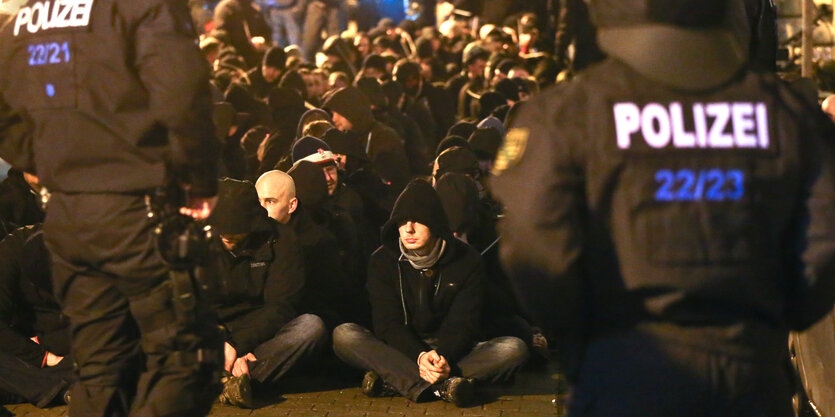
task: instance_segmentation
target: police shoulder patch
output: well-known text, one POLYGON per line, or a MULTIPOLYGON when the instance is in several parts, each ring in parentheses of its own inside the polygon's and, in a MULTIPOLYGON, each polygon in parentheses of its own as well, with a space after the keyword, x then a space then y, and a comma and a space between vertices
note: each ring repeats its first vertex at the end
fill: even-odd
POLYGON ((493 167, 492 174, 496 176, 500 175, 508 169, 518 164, 524 155, 526 150, 530 131, 528 128, 512 128, 507 133, 504 142, 497 155, 493 167))

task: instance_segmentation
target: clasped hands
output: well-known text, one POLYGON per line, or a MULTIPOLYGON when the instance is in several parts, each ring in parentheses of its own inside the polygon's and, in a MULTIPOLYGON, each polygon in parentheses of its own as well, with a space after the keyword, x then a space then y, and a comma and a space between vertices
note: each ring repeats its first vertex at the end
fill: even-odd
POLYGON ((434 350, 431 351, 423 352, 418 356, 417 365, 418 363, 421 378, 430 383, 433 384, 441 380, 449 378, 451 369, 449 364, 446 359, 434 350))

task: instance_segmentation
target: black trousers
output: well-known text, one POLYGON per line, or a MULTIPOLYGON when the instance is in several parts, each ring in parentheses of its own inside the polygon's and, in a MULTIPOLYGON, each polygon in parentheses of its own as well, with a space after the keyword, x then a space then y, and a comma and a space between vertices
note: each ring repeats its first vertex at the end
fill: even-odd
POLYGON ((790 373, 785 361, 777 360, 755 360, 718 353, 668 341, 662 341, 634 331, 593 341, 586 350, 577 384, 574 388, 569 406, 569 415, 573 417, 605 416, 610 417, 708 417, 793 417, 791 398, 793 394, 790 373))
POLYGON ((0 351, 0 391, 14 395, 30 403, 42 408, 61 398, 66 391, 70 388, 75 378, 71 359, 67 357, 54 367, 39 368, 33 365, 5 352, 0 351))
POLYGON ((64 312, 70 318, 73 356, 77 364, 78 383, 74 386, 69 413, 71 417, 150 416, 189 416, 206 415, 221 387, 215 377, 215 367, 196 360, 191 353, 199 349, 222 352, 222 338, 208 339, 216 325, 212 320, 198 320, 194 323, 182 323, 173 309, 168 269, 155 248, 152 232, 153 226, 146 218, 144 196, 111 194, 71 194, 53 193, 44 226, 45 241, 53 257, 53 287, 64 312))

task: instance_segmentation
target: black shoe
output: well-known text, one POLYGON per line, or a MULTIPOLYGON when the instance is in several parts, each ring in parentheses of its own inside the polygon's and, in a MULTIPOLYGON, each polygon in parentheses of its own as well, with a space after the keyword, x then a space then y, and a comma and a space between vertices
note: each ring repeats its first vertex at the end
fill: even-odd
POLYGON ((254 408, 254 401, 252 393, 249 374, 244 374, 236 378, 230 375, 223 378, 223 390, 218 399, 220 403, 249 409, 254 408))
POLYGON ((474 381, 472 379, 459 377, 452 377, 438 383, 434 386, 434 392, 436 396, 444 401, 451 403, 459 407, 465 407, 471 404, 475 395, 474 381))
POLYGON ((383 397, 392 397, 397 396, 400 394, 390 386, 384 382, 382 378, 374 371, 367 371, 362 382, 362 390, 365 395, 372 398, 383 397))

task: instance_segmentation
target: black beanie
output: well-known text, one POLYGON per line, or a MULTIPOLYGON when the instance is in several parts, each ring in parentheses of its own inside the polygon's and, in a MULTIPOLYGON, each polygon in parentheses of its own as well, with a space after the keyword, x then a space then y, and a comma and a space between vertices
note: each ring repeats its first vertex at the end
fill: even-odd
POLYGON ((454 147, 458 147, 469 148, 470 144, 464 137, 456 135, 450 135, 445 138, 439 143, 435 153, 436 157, 438 156, 446 150, 454 147))
POLYGON ((479 170, 478 160, 476 156, 471 150, 460 147, 454 147, 445 151, 437 157, 438 166, 438 170, 434 175, 436 180, 442 177, 445 173, 454 172, 472 176, 474 179, 479 175, 479 170))
POLYGON ((293 164, 305 160, 320 165, 334 162, 334 156, 328 144, 322 140, 311 136, 307 136, 300 139, 293 144, 291 153, 291 157, 293 164))
POLYGON ((335 128, 332 128, 325 133, 323 139, 330 147, 333 153, 340 154, 363 160, 367 160, 368 158, 362 145, 358 139, 349 133, 343 132, 335 128))
POLYGON ((503 79, 496 84, 495 89, 498 92, 508 100, 510 100, 514 102, 519 101, 519 93, 521 92, 521 88, 520 84, 509 79, 503 79))
POLYGON ((380 83, 377 79, 365 77, 357 80, 356 85, 366 96, 372 105, 380 109, 387 107, 389 103, 380 83))
POLYGON ((468 138, 473 132, 476 128, 476 124, 468 122, 461 121, 451 126, 447 133, 447 136, 451 136, 455 135, 459 136, 463 138, 468 138))
POLYGON ((402 84, 397 81, 390 80, 382 84, 383 91, 387 98, 390 107, 397 107, 398 103, 401 98, 405 93, 402 84))
POLYGON ((318 208, 326 201, 329 196, 327 182, 320 166, 308 161, 301 161, 286 172, 294 179, 296 190, 296 195, 299 201, 305 206, 312 209, 318 208))
POLYGON ((287 71, 282 77, 279 83, 279 87, 285 87, 296 91, 303 99, 307 100, 307 88, 303 78, 297 71, 287 71))
POLYGON ((500 132, 493 128, 479 128, 470 136, 469 141, 470 147, 479 159, 486 160, 484 159, 494 160, 502 143, 502 136, 500 132))
POLYGON ((373 54, 366 57, 363 62, 362 69, 373 68, 384 73, 387 73, 387 60, 383 57, 377 54, 373 54))
POLYGON ((479 102, 481 110, 479 116, 479 121, 489 116, 493 110, 500 106, 507 104, 507 99, 501 94, 497 92, 492 91, 483 94, 479 99, 479 102))
POLYGON ((315 109, 310 109, 305 112, 300 119, 297 127, 296 138, 301 138, 303 133, 304 128, 310 123, 316 121, 325 121, 329 123, 332 123, 330 115, 324 110, 317 108, 313 108, 315 109))
POLYGON ((474 180, 463 174, 450 172, 445 174, 436 182, 435 187, 445 211, 452 231, 458 233, 470 233, 477 223, 476 219, 478 215, 480 202, 478 188, 474 180))
MULTIPOLYGON (((217 204, 208 220, 209 224, 220 234, 243 234, 270 229, 270 222, 267 211, 260 204, 257 192, 252 182, 224 178, 219 181, 217 204)), ((321 168, 319 171, 321 176, 321 168)))
POLYGON ((283 48, 279 47, 272 47, 268 49, 263 58, 262 65, 264 67, 270 67, 275 68, 280 70, 284 70, 286 65, 286 54, 283 48))

